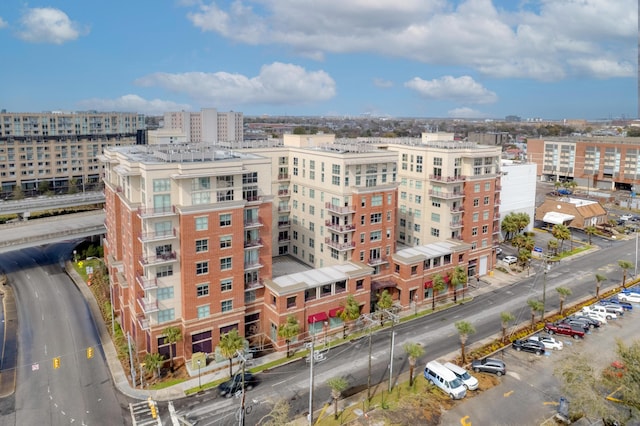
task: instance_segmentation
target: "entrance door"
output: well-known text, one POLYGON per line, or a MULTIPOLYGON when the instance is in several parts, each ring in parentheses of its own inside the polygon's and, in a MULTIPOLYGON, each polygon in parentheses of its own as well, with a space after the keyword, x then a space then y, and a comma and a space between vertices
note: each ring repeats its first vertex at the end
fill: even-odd
POLYGON ((488 256, 483 256, 480 258, 479 269, 479 275, 482 276, 487 274, 488 256))

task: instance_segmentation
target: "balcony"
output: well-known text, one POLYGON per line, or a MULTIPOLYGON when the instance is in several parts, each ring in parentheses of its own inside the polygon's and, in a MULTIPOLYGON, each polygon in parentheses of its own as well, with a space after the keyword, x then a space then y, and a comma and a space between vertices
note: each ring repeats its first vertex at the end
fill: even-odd
POLYGON ((450 212, 455 213, 460 213, 464 212, 464 208, 461 206, 457 206, 455 207, 450 207, 449 210, 450 212))
POLYGON ((278 208, 278 212, 281 213, 286 212, 290 212, 290 205, 286 204, 288 205, 279 205, 278 208))
POLYGON ((289 197, 290 195, 290 191, 287 189, 281 189, 283 190, 278 190, 278 196, 283 197, 289 197))
POLYGON ((278 174, 278 180, 282 181, 285 180, 290 180, 290 175, 288 174, 278 174))
POLYGON ((355 208, 352 206, 339 206, 328 202, 325 203, 325 208, 331 212, 337 214, 342 215, 346 214, 355 213, 355 208))
POLYGON ((429 195, 433 197, 445 199, 463 198, 464 197, 464 193, 460 191, 453 191, 451 192, 447 191, 443 191, 429 190, 429 195))
POLYGON ((290 242, 291 239, 290 236, 280 236, 282 237, 278 237, 278 243, 286 243, 290 242))
POLYGON ((450 223, 450 227, 453 228, 461 228, 463 225, 462 221, 453 221, 451 222, 450 223))
POLYGON ((351 250, 355 248, 355 242, 351 241, 351 242, 342 243, 334 241, 333 241, 328 237, 324 239, 326 245, 339 251, 344 251, 351 250))
POLYGON ((136 275, 136 281, 141 288, 142 289, 146 291, 148 290, 152 290, 157 289, 158 285, 157 284, 157 278, 150 278, 144 277, 140 275, 136 275))
POLYGON ((501 191, 502 187, 502 186, 497 184, 496 183, 495 188, 496 193, 497 191, 501 191))
POLYGON ((259 289, 264 287, 264 284, 263 279, 259 279, 249 282, 245 282, 245 291, 249 291, 259 289))
POLYGON ((264 265, 259 262, 259 260, 254 261, 246 262, 244 264, 244 268, 245 272, 258 269, 263 268, 264 265))
POLYGON ((278 228, 283 228, 290 227, 291 223, 290 221, 279 221, 278 224, 278 228))
POLYGON ((138 237, 141 242, 147 242, 164 240, 171 239, 175 238, 177 233, 175 228, 175 229, 158 232, 153 231, 147 232, 141 232, 138 237))
POLYGON ((380 256, 382 257, 374 258, 370 258, 367 262, 368 265, 370 266, 374 266, 388 263, 386 256, 380 256))
POLYGON ((257 239, 253 239, 245 241, 244 244, 244 248, 246 249, 255 248, 259 248, 263 246, 263 242, 262 239, 258 238, 257 239))
POLYGON ((247 229, 260 227, 264 226, 260 218, 255 218, 249 219, 249 218, 244 220, 244 228, 247 229))
POLYGON ((175 215, 176 213, 175 206, 164 206, 166 207, 152 208, 139 207, 137 212, 138 216, 142 218, 155 217, 175 215))
POLYGON ((150 322, 148 318, 147 319, 144 315, 140 315, 136 317, 141 330, 145 331, 150 329, 150 322))
POLYGON ((461 175, 457 176, 449 176, 433 175, 429 175, 429 180, 445 183, 449 183, 462 182, 466 180, 466 177, 461 175))
POLYGON ((165 253, 160 255, 150 256, 144 256, 140 257, 140 263, 145 266, 150 265, 163 263, 172 262, 176 260, 176 252, 172 252, 170 253, 165 253))
POLYGON ((246 196, 242 199, 248 203, 259 203, 263 201, 263 197, 261 196, 257 196, 246 196))
POLYGON ((141 297, 137 297, 137 301, 139 305, 142 309, 145 314, 147 314, 159 311, 158 305, 156 300, 151 300, 141 297))
POLYGON ((326 222, 325 220, 325 226, 330 230, 337 233, 342 233, 353 232, 356 228, 355 224, 351 224, 341 225, 330 222, 332 221, 327 220, 326 222))
POLYGON ((500 205, 501 203, 501 201, 497 199, 495 200, 494 201, 494 205, 500 205))
POLYGON ((493 217, 495 221, 496 220, 499 220, 500 218, 500 213, 496 212, 495 212, 493 217))

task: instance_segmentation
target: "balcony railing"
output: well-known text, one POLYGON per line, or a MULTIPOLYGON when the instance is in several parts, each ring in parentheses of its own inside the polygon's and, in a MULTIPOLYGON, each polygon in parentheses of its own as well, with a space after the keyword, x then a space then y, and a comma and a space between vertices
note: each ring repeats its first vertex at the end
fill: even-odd
POLYGON ((143 218, 150 217, 162 216, 175 215, 176 213, 175 206, 164 206, 166 207, 153 208, 139 207, 137 212, 139 216, 143 218))
POLYGON ((325 238, 325 244, 332 248, 333 248, 339 251, 345 251, 350 250, 355 248, 355 242, 351 241, 351 242, 342 243, 334 241, 333 241, 329 238, 325 238))
POLYGON ((160 255, 150 256, 142 256, 139 261, 144 265, 158 264, 160 263, 171 262, 176 260, 176 252, 172 252, 170 253, 165 253, 160 255))
POLYGON ((466 180, 466 177, 461 175, 457 176, 449 176, 433 175, 429 175, 429 180, 446 183, 461 182, 466 180))
POLYGON ((346 214, 355 213, 355 208, 352 206, 341 206, 333 204, 329 202, 325 202, 325 208, 329 210, 331 212, 338 214, 346 214))
POLYGON ((249 271, 261 268, 265 265, 262 264, 258 261, 252 261, 250 262, 245 262, 244 265, 244 269, 245 271, 249 271))
POLYGON ((144 297, 140 297, 136 299, 145 314, 147 314, 159 311, 158 305, 156 300, 151 300, 143 298, 144 297))
POLYGON ((325 225, 329 230, 340 233, 345 233, 354 231, 356 227, 354 224, 350 224, 342 225, 334 223, 330 221, 325 221, 325 225))
POLYGON ((463 225, 462 221, 454 221, 450 222, 450 227, 453 228, 458 228, 463 226, 463 225))
POLYGON ((247 282, 245 282, 245 291, 249 291, 258 289, 264 287, 264 284, 263 279, 258 279, 253 281, 247 282))
POLYGON ((289 221, 279 221, 278 223, 278 227, 281 228, 289 227, 291 224, 291 222, 289 221))
POLYGON ((495 185, 495 191, 501 191, 502 187, 501 185, 495 185))
POLYGON ((450 212, 455 213, 460 213, 464 212, 464 208, 461 206, 458 206, 454 207, 450 207, 450 212))
POLYGON ((140 241, 145 242, 162 240, 175 238, 176 234, 176 229, 174 229, 157 232, 156 231, 142 232, 139 235, 140 241))
POLYGON ((386 256, 382 256, 380 257, 374 258, 370 258, 367 263, 370 266, 374 266, 383 264, 388 263, 386 256))
POLYGON ((244 224, 245 229, 247 228, 251 228, 262 227, 263 225, 262 220, 259 218, 256 218, 252 219, 245 219, 244 224))
POLYGON ((262 202, 263 198, 262 196, 257 196, 246 196, 243 198, 246 202, 251 203, 255 203, 262 202))
POLYGON ((278 237, 278 242, 281 243, 286 243, 290 242, 291 239, 290 236, 281 236, 283 237, 278 237))
POLYGON ((257 239, 253 239, 245 241, 244 243, 244 247, 245 249, 252 248, 258 248, 263 246, 263 242, 262 239, 258 238, 257 239))
POLYGON ((434 197, 446 199, 460 198, 464 197, 464 193, 460 191, 452 191, 454 192, 443 191, 429 190, 429 195, 434 197))
POLYGON ((500 218, 500 213, 494 213, 494 220, 499 220, 500 218))
POLYGON ((289 212, 290 210, 290 206, 288 205, 279 205, 278 208, 278 212, 289 212))
POLYGON ((288 180, 290 179, 290 175, 288 174, 279 174, 278 176, 278 180, 288 180))
POLYGON ((145 330, 145 331, 150 329, 150 322, 148 318, 147 318, 143 315, 139 315, 137 318, 138 323, 141 329, 141 330, 145 330))
POLYGON ((290 194, 289 190, 287 189, 283 189, 285 190, 278 190, 278 196, 289 196, 290 194))
POLYGON ((140 275, 136 275, 136 281, 141 288, 146 291, 148 290, 152 290, 157 289, 158 285, 157 284, 157 278, 150 278, 144 277, 140 275))

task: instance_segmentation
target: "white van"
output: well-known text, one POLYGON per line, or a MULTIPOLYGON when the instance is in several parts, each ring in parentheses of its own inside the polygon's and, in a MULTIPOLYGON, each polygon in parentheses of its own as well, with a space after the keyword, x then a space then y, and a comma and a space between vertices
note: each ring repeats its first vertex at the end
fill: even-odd
POLYGON ((453 399, 462 399, 466 394, 466 389, 462 382, 453 372, 437 361, 431 361, 426 364, 423 377, 438 387, 453 399))
POLYGON ((457 365, 450 362, 448 362, 443 365, 450 370, 460 379, 467 390, 476 390, 479 383, 477 379, 471 375, 463 368, 457 365))

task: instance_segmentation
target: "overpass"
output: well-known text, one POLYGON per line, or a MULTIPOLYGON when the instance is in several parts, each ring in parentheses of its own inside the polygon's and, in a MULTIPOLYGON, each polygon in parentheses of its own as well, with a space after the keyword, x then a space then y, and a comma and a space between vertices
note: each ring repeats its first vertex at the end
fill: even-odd
POLYGON ((101 210, 88 212, 77 213, 0 225, 0 253, 69 240, 82 239, 92 236, 102 235, 106 233, 105 220, 105 213, 101 210))
POLYGON ((53 196, 42 196, 31 198, 26 198, 18 200, 0 201, 0 215, 17 214, 22 217, 29 217, 30 213, 33 212, 73 207, 96 204, 102 204, 106 201, 103 191, 92 191, 79 193, 53 196))

